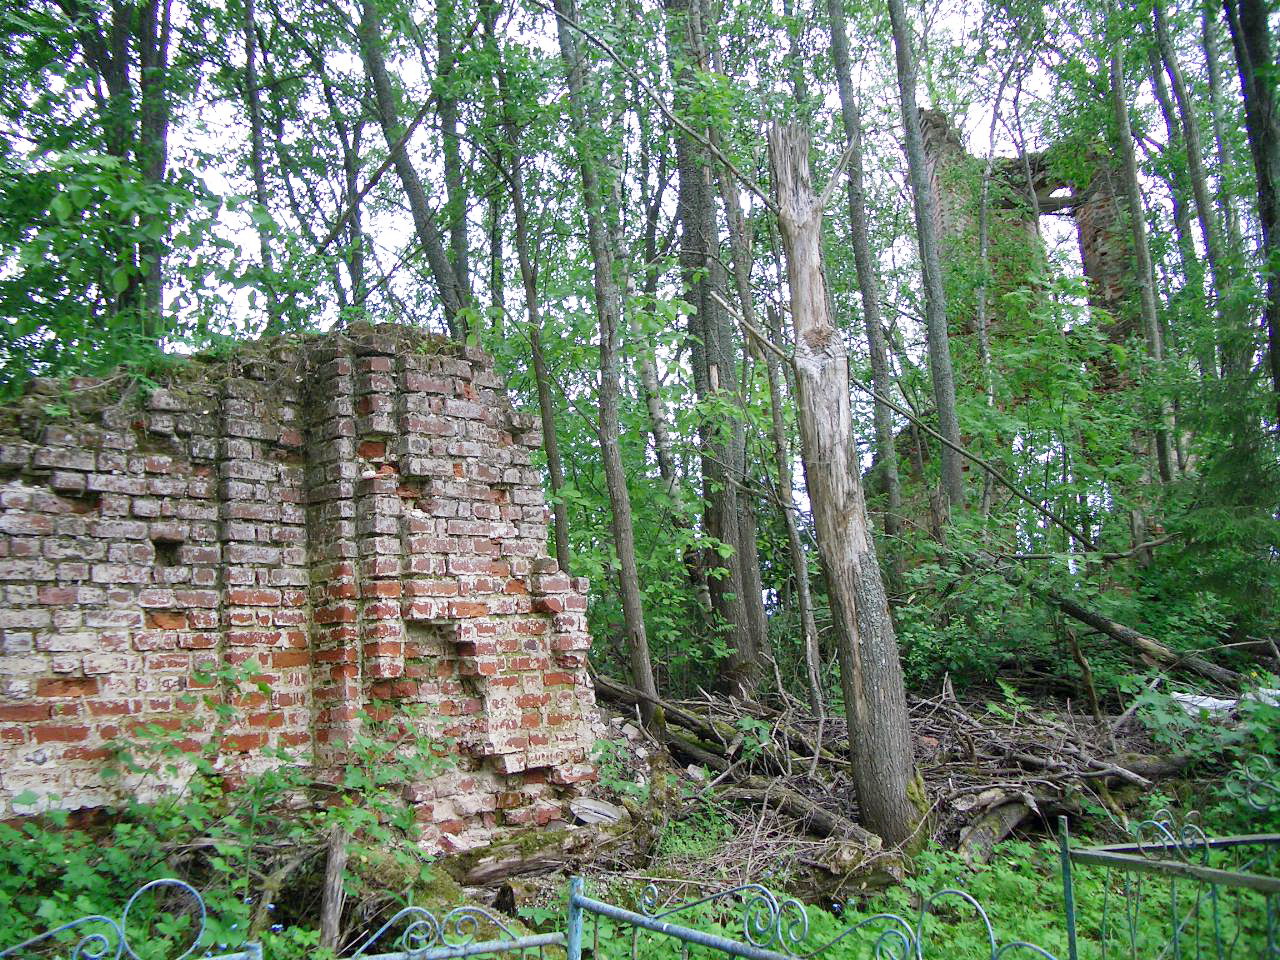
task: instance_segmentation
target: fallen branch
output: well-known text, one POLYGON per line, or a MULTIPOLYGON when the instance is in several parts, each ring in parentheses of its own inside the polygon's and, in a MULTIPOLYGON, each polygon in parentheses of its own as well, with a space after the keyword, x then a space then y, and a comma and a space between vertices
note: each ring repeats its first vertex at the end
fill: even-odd
POLYGON ((727 789, 722 795, 729 799, 743 799, 761 803, 767 798, 788 814, 802 820, 810 831, 822 836, 832 836, 856 841, 871 851, 881 850, 883 844, 881 838, 847 818, 827 810, 800 794, 774 781, 768 781, 759 777, 751 777, 727 789))
POLYGON ((1216 665, 1194 653, 1179 654, 1163 644, 1132 629, 1084 607, 1070 599, 1047 589, 1033 588, 1043 599, 1059 608, 1063 613, 1089 626, 1112 639, 1125 644, 1165 666, 1182 666, 1224 685, 1238 686, 1240 679, 1239 674, 1229 669, 1216 665))

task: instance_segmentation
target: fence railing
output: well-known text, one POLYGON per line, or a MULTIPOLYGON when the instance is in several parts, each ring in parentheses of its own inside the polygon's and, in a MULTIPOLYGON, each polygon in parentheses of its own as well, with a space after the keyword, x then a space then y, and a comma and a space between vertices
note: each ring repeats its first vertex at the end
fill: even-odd
MULTIPOLYGON (((1065 818, 1060 819, 1061 863, 1070 960, 1095 956, 1103 960, 1179 960, 1190 957, 1218 960, 1280 960, 1280 833, 1208 837, 1194 812, 1180 818, 1165 809, 1131 827, 1132 842, 1084 848, 1071 848, 1065 818), (1101 869, 1102 898, 1097 917, 1081 916, 1076 901, 1077 868, 1101 869)), ((1258 812, 1280 805, 1280 782, 1266 758, 1253 756, 1228 783, 1228 790, 1258 812)))
MULTIPOLYGON (((439 915, 420 907, 404 907, 361 943, 345 960, 433 960, 536 951, 541 959, 547 947, 563 948, 568 960, 616 960, 618 931, 631 958, 712 953, 755 960, 797 960, 841 956, 923 960, 930 955, 930 926, 963 915, 978 929, 977 952, 989 960, 1020 956, 1057 960, 1038 944, 1017 940, 1000 943, 988 912, 965 890, 945 889, 923 898, 913 918, 884 912, 820 933, 800 901, 779 896, 760 884, 747 884, 679 903, 661 902, 656 885, 647 886, 633 909, 587 895, 582 877, 571 880, 564 931, 522 936, 506 921, 481 908, 462 906, 439 915), (602 949, 601 923, 605 923, 608 941, 602 949)), ((1060 821, 1060 861, 1067 960, 1180 960, 1193 957, 1215 960, 1280 960, 1280 835, 1262 834, 1211 838, 1190 818, 1179 821, 1166 812, 1136 825, 1132 843, 1073 849, 1064 818, 1060 821), (1082 917, 1076 897, 1081 869, 1100 871, 1102 905, 1099 917, 1082 917)), ((186 960, 205 947, 206 906, 199 892, 184 880, 162 879, 144 885, 130 897, 118 919, 96 914, 67 923, 1 951, 0 960, 55 955, 76 960, 154 960, 154 952, 130 940, 130 920, 136 909, 154 919, 158 912, 190 939, 186 951, 168 960, 186 960), (160 899, 140 911, 138 906, 147 896, 160 899)), ((1256 810, 1268 809, 1280 802, 1280 784, 1265 760, 1247 765, 1234 788, 1256 810)), ((265 960, 261 945, 247 942, 237 951, 201 960, 265 960)))
MULTIPOLYGON (((562 932, 520 935, 502 919, 479 907, 463 906, 438 915, 422 907, 409 906, 398 911, 348 955, 346 960, 448 960, 470 956, 537 952, 540 958, 547 946, 565 947, 566 939, 562 932)), ((168 895, 158 911, 172 923, 182 923, 188 948, 174 957, 164 953, 164 960, 187 960, 205 947, 206 905, 200 893, 184 880, 160 879, 142 886, 130 897, 119 919, 95 914, 61 925, 1 951, 0 960, 52 955, 77 960, 154 960, 156 954, 143 943, 130 940, 130 916, 145 896, 159 892, 168 895)), ((261 943, 249 942, 233 953, 200 953, 201 960, 265 960, 261 943)))

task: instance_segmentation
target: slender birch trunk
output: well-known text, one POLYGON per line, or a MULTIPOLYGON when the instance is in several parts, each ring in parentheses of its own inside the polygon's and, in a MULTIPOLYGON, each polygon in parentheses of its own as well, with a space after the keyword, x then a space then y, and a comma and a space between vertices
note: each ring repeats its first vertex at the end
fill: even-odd
POLYGON ((1161 0, 1153 2, 1153 16, 1158 46, 1169 80, 1181 123, 1189 179, 1197 220, 1214 289, 1212 300, 1217 314, 1220 361, 1224 373, 1240 370, 1244 362, 1240 345, 1242 339, 1241 302, 1236 289, 1236 283, 1223 247, 1222 238, 1204 167, 1204 154, 1198 119, 1195 114, 1181 66, 1177 58, 1161 0))
POLYGON ((400 142, 402 127, 392 85, 381 47, 382 26, 375 0, 362 0, 359 33, 361 52, 367 74, 374 89, 376 113, 387 144, 391 148, 394 166, 405 190, 416 232, 441 297, 441 306, 447 326, 455 339, 464 340, 467 333, 466 320, 460 313, 469 303, 459 285, 445 248, 444 239, 428 201, 426 191, 404 144, 400 142))
MULTIPOLYGON (((584 67, 575 34, 568 23, 577 23, 575 0, 555 0, 557 32, 569 92, 570 122, 584 199, 588 246, 592 256, 594 304, 600 326, 600 437, 605 478, 611 507, 611 524, 619 566, 619 583, 634 686, 651 697, 657 696, 645 625, 635 548, 632 512, 619 445, 618 397, 619 383, 617 354, 621 315, 621 297, 615 273, 615 258, 603 205, 610 192, 601 182, 599 158, 591 145, 598 133, 593 129, 592 112, 585 93, 584 67)), ((663 715, 651 700, 640 705, 646 725, 661 727, 663 715)))
POLYGON ((459 127, 458 97, 453 89, 456 59, 454 41, 455 0, 440 0, 436 5, 437 68, 436 73, 436 101, 441 133, 444 180, 447 198, 445 216, 448 231, 450 255, 457 286, 464 300, 471 302, 471 286, 468 232, 466 214, 467 204, 459 127))
MULTIPOLYGON (((893 32, 901 109, 905 132, 905 144, 917 231, 924 288, 928 354, 940 434, 958 447, 961 442, 956 405, 953 369, 950 351, 946 303, 937 236, 936 200, 929 185, 916 97, 916 66, 911 41, 911 32, 902 0, 887 0, 893 32)), ((951 508, 964 508, 963 460, 953 449, 943 444, 940 453, 943 492, 951 508)))
MULTIPOLYGON (((852 82, 846 20, 842 0, 827 0, 832 42, 832 55, 839 95, 844 133, 849 153, 847 195, 852 246, 868 341, 873 387, 880 396, 889 397, 892 389, 879 298, 879 282, 870 246, 865 194, 861 111, 852 82)), ((893 416, 886 404, 876 401, 873 408, 877 461, 885 485, 886 509, 882 519, 886 536, 894 539, 901 531, 901 493, 893 416)))

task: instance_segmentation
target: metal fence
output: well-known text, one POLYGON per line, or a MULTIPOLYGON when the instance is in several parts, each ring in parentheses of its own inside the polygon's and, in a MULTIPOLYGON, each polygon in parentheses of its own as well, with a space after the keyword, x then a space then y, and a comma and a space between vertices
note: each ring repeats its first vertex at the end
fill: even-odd
MULTIPOLYGON (((527 960, 535 952, 541 960, 547 946, 565 947, 565 934, 558 932, 521 936, 506 921, 479 907, 462 906, 439 915, 421 907, 409 906, 398 911, 348 955, 346 960, 448 960, 470 956, 517 953, 527 960)), ((150 941, 134 942, 130 939, 130 916, 145 895, 161 891, 169 895, 161 913, 172 922, 181 920, 190 947, 175 957, 164 956, 164 960, 187 960, 206 947, 206 905, 200 893, 184 880, 160 879, 144 885, 130 897, 119 919, 100 915, 87 916, 62 925, 1 951, 0 960, 53 956, 81 960, 155 960, 150 941)), ((214 954, 208 950, 200 955, 201 960, 265 960, 261 943, 249 942, 236 952, 214 954)))
MULTIPOLYGON (((442 960, 480 955, 545 953, 548 947, 562 948, 568 960, 608 960, 726 955, 754 960, 806 960, 819 957, 873 957, 877 960, 923 960, 931 954, 930 925, 966 921, 975 925, 975 953, 990 960, 1020 957, 1058 960, 1040 945, 1018 940, 1001 943, 986 909, 966 891, 946 888, 923 899, 912 918, 885 912, 832 929, 829 921, 814 926, 804 905, 757 884, 742 885, 685 902, 663 902, 651 883, 630 908, 588 895, 582 877, 571 880, 564 932, 520 935, 504 920, 480 908, 463 906, 439 915, 420 907, 405 907, 388 920, 344 960, 442 960)), ((1193 819, 1178 820, 1166 813, 1136 825, 1132 843, 1073 849, 1063 817, 1059 824, 1066 960, 1184 960, 1280 960, 1280 835, 1263 834, 1210 838, 1193 819), (1101 872, 1090 879, 1103 890, 1100 917, 1081 916, 1076 896, 1082 870, 1101 872)), ((130 941, 130 914, 163 915, 192 945, 174 960, 187 960, 205 945, 206 906, 199 892, 185 881, 164 878, 145 885, 129 898, 120 917, 87 916, 0 951, 0 959, 55 956, 81 960, 156 960, 151 941, 130 941), (139 910, 144 895, 161 901, 139 910)), ((1257 810, 1274 808, 1280 800, 1280 783, 1265 760, 1247 765, 1236 785, 1238 794, 1257 810)), ((237 952, 201 955, 209 960, 267 960, 260 944, 246 943, 237 952)))
MULTIPOLYGON (((1064 818, 1060 821, 1061 855, 1065 917, 1069 938, 1069 960, 1095 956, 1103 960, 1177 960, 1206 957, 1215 960, 1280 960, 1280 833, 1209 837, 1194 812, 1180 818, 1167 809, 1133 826, 1131 843, 1072 849, 1064 818), (1075 888, 1080 868, 1103 871, 1101 908, 1096 917, 1081 916, 1076 904, 1075 888)), ((1280 806, 1280 782, 1267 759, 1255 756, 1240 769, 1230 785, 1232 792, 1257 812, 1280 806)))

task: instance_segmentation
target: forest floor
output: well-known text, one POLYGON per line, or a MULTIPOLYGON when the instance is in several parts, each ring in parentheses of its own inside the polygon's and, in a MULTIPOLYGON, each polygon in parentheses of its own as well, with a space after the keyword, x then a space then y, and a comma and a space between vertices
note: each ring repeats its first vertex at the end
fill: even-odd
MULTIPOLYGON (((678 880, 690 889, 711 890, 757 881, 776 886, 812 903, 831 904, 901 883, 911 872, 911 859, 883 845, 861 826, 849 769, 847 733, 843 718, 818 719, 798 702, 783 710, 750 701, 708 694, 690 700, 664 701, 666 728, 659 738, 644 729, 634 711, 638 692, 613 680, 596 679, 609 736, 596 746, 600 778, 589 803, 574 807, 579 819, 596 823, 603 842, 552 850, 523 843, 499 847, 467 862, 459 881, 500 891, 498 902, 509 908, 544 900, 563 883, 557 873, 570 869, 629 880, 678 880)), ((1010 691, 996 691, 992 697, 958 697, 948 684, 937 695, 910 702, 916 759, 930 805, 916 848, 955 852, 960 863, 977 866, 988 861, 1006 836, 1054 837, 1061 815, 1083 824, 1091 835, 1119 834, 1128 813, 1187 767, 1190 758, 1159 751, 1133 711, 1113 716, 1082 714, 1072 701, 1029 703, 1010 691)))

